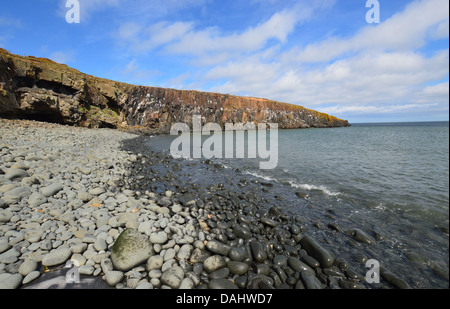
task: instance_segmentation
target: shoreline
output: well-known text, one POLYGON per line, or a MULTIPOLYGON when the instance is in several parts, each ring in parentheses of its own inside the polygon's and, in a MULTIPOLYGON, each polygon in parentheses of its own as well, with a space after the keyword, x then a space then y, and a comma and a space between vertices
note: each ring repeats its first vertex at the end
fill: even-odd
MULTIPOLYGON (((39 269, 45 263, 50 268, 62 265, 72 258, 80 263, 80 274, 100 278, 115 288, 248 288, 410 288, 409 284, 386 270, 381 270, 381 284, 368 284, 360 271, 361 267, 339 256, 337 246, 309 237, 303 218, 294 217, 268 202, 260 193, 262 188, 271 186, 270 182, 263 184, 242 179, 234 185, 244 188, 249 194, 233 191, 226 180, 203 189, 194 184, 183 184, 178 181, 182 164, 198 164, 180 161, 150 150, 144 145, 145 137, 108 129, 86 129, 38 122, 0 120, 1 141, 0 182, 1 193, 0 226, 0 277, 13 288, 32 287, 34 280, 46 279, 39 269), (124 230, 136 230, 139 235, 151 241, 152 252, 144 261, 126 270, 118 270, 111 257, 111 251, 119 236, 124 230), (157 165, 165 167, 166 174, 158 174, 157 165), (24 280, 33 279, 28 285, 23 285, 24 280)), ((355 238, 360 242, 372 242, 371 237, 360 230, 354 230, 355 238)), ((221 167, 210 163, 208 168, 219 175, 221 167)))

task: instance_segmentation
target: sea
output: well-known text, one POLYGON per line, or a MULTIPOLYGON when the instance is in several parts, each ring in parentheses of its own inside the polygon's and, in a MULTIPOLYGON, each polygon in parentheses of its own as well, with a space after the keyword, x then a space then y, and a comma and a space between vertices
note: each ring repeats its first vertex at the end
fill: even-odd
MULTIPOLYGON (((410 122, 406 123, 368 123, 354 124, 347 128, 322 128, 278 130, 275 144, 269 138, 271 131, 266 132, 266 150, 277 145, 277 166, 272 169, 261 169, 260 163, 264 158, 211 158, 211 161, 224 167, 220 172, 211 173, 198 164, 188 172, 189 177, 183 180, 203 185, 220 183, 226 181, 239 183, 245 178, 271 184, 265 192, 269 196, 268 200, 282 207, 286 212, 304 217, 312 225, 308 230, 317 237, 325 237, 331 233, 326 224, 333 222, 340 227, 340 238, 334 244, 347 258, 351 264, 362 251, 366 257, 379 260, 381 265, 407 282, 414 288, 448 288, 449 248, 449 122, 410 122), (352 240, 348 231, 359 228, 377 240, 375 245, 363 245, 352 240)), ((169 153, 172 144, 178 136, 163 135, 149 138, 148 146, 152 149, 169 153)), ((204 144, 210 136, 202 136, 202 145, 191 142, 189 147, 211 147, 211 143, 204 144)), ((204 163, 206 158, 189 158, 183 159, 188 163, 196 160, 204 163)), ((244 134, 246 153, 250 153, 249 148, 248 134, 244 134)), ((224 153, 226 146, 224 137, 222 146, 224 153)), ((194 135, 200 133, 191 133, 191 141, 194 135)), ((186 169, 193 164, 186 164, 186 169)), ((236 141, 235 148, 240 145, 236 141)))

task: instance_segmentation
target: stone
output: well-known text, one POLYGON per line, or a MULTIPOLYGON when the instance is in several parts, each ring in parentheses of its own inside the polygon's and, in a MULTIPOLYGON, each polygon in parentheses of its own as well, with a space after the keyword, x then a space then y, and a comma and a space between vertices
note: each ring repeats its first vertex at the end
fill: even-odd
POLYGON ((234 289, 238 289, 237 285, 235 284, 231 281, 227 279, 212 279, 208 284, 208 288, 211 289, 230 290, 234 289))
POLYGON ((91 189, 87 192, 91 195, 94 196, 98 196, 106 192, 106 190, 102 187, 98 187, 96 188, 91 189))
POLYGON ((41 274, 40 271, 33 271, 26 275, 22 282, 23 286, 24 285, 28 284, 40 277, 41 274))
POLYGON ((247 251, 245 247, 244 246, 240 246, 238 247, 234 247, 230 248, 228 255, 231 260, 240 262, 244 261, 245 258, 247 258, 247 251))
POLYGON ((246 263, 234 261, 229 261, 227 264, 227 266, 231 273, 240 276, 246 274, 249 269, 249 265, 246 263))
POLYGON ((161 277, 161 283, 162 283, 169 286, 173 289, 177 289, 180 287, 181 283, 184 278, 184 271, 181 267, 177 266, 175 266, 163 272, 162 276, 161 277))
POLYGON ((322 247, 316 240, 309 236, 304 236, 300 241, 301 246, 307 251, 309 255, 310 255, 318 261, 323 268, 331 267, 333 265, 335 258, 334 254, 322 247))
POLYGON ((0 255, 0 265, 1 263, 6 264, 12 264, 18 261, 18 257, 22 254, 14 248, 11 249, 1 254, 0 255))
POLYGON ((168 234, 163 231, 159 231, 161 232, 156 232, 151 234, 150 237, 150 242, 154 244, 162 244, 166 243, 168 239, 168 234))
POLYGON ((249 243, 253 257, 254 260, 259 263, 263 263, 267 258, 267 253, 263 245, 258 241, 250 241, 250 243, 249 243))
POLYGON ((87 192, 85 191, 80 191, 79 193, 78 191, 77 198, 79 199, 83 202, 85 203, 90 201, 91 199, 92 201, 93 196, 87 192))
POLYGON ((97 238, 94 243, 94 246, 95 250, 99 251, 99 252, 107 249, 107 245, 106 240, 101 238, 97 238))
POLYGON ((350 235, 356 240, 362 243, 369 244, 373 244, 376 242, 374 238, 373 238, 362 230, 356 228, 347 232, 348 235, 350 235))
POLYGON ((67 248, 58 248, 45 255, 42 261, 42 265, 48 267, 60 265, 64 263, 69 259, 72 254, 71 250, 67 248))
POLYGON ((10 221, 14 214, 10 210, 6 209, 0 209, 0 223, 8 223, 10 221))
POLYGON ((148 272, 149 271, 157 269, 161 269, 162 266, 164 262, 164 260, 163 256, 159 255, 152 255, 148 260, 146 264, 146 268, 148 272))
POLYGON ((184 290, 193 289, 195 288, 195 285, 192 279, 190 278, 184 278, 181 283, 179 287, 180 290, 184 290))
POLYGON ((283 267, 287 266, 287 260, 285 256, 281 255, 277 255, 273 258, 273 262, 274 266, 283 267))
POLYGON ((119 271, 110 271, 105 274, 105 280, 107 283, 109 285, 113 287, 120 283, 123 280, 124 276, 123 272, 119 271))
POLYGON ((43 195, 39 193, 35 192, 31 194, 28 199, 28 205, 31 207, 37 207, 47 202, 47 198, 43 195))
POLYGON ((206 247, 209 251, 213 253, 222 255, 227 256, 230 250, 230 246, 227 245, 215 240, 212 240, 207 242, 206 247))
POLYGON ((24 170, 20 169, 10 169, 6 171, 5 177, 6 179, 11 180, 21 180, 22 178, 29 177, 29 173, 24 170))
POLYGON ((57 182, 54 183, 46 187, 43 187, 41 190, 42 195, 46 196, 44 197, 49 197, 54 195, 63 189, 63 185, 61 183, 57 182))
POLYGON ((289 257, 288 260, 288 264, 294 271, 299 272, 306 270, 311 272, 314 273, 314 270, 310 267, 298 259, 293 257, 289 257))
POLYGON ((222 256, 218 255, 213 255, 205 260, 203 263, 203 267, 204 269, 207 273, 211 273, 221 268, 226 267, 227 263, 226 259, 222 256))
POLYGON ((252 237, 252 233, 251 231, 247 229, 242 227, 240 224, 236 224, 233 230, 233 233, 238 237, 244 239, 249 239, 252 237))
POLYGON ((112 247, 111 252, 111 259, 115 269, 122 271, 127 271, 147 261, 154 253, 152 246, 147 237, 139 232, 135 229, 127 229, 121 233, 112 247))
POLYGON ((193 249, 192 245, 184 244, 180 249, 177 254, 177 259, 182 260, 189 260, 193 249))
POLYGON ((22 281, 23 276, 19 274, 15 274, 3 273, 4 274, 0 274, 0 290, 5 289, 17 289, 20 285, 22 281))
POLYGON ((184 194, 178 198, 179 202, 184 206, 190 206, 195 204, 195 197, 190 193, 186 193, 184 194))
POLYGON ((30 273, 36 270, 37 270, 38 266, 37 262, 33 260, 29 259, 27 260, 26 260, 20 265, 19 269, 19 273, 24 276, 26 276, 30 273))
POLYGON ((302 270, 300 274, 302 281, 307 289, 323 289, 322 285, 317 277, 311 272, 306 270, 302 270))

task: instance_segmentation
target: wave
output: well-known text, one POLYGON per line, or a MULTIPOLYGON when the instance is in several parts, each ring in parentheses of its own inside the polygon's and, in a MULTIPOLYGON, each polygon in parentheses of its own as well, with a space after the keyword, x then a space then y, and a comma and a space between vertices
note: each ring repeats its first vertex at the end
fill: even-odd
POLYGON ((315 190, 322 191, 325 195, 332 196, 339 196, 343 193, 339 192, 335 192, 331 190, 325 186, 324 185, 318 186, 310 184, 299 184, 292 181, 289 181, 289 184, 294 188, 298 188, 310 191, 315 190))
POLYGON ((301 189, 311 191, 315 190, 320 191, 324 194, 328 196, 335 197, 342 195, 342 193, 333 191, 325 186, 323 185, 318 186, 310 184, 300 184, 295 182, 295 181, 290 180, 284 181, 286 180, 281 180, 265 175, 260 174, 254 171, 245 171, 245 173, 251 175, 255 177, 261 178, 267 181, 272 181, 278 183, 287 183, 292 187, 297 189, 301 189))

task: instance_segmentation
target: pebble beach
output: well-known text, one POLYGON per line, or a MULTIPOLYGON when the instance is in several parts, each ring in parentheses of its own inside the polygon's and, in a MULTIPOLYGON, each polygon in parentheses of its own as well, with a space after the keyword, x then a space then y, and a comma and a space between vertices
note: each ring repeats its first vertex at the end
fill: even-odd
MULTIPOLYGON (((108 129, 90 129, 38 122, 0 119, 0 288, 71 288, 73 283, 61 280, 55 285, 46 285, 56 272, 65 278, 64 266, 69 262, 81 276, 80 287, 147 289, 323 289, 410 288, 408 283, 385 269, 381 269, 381 283, 368 283, 361 267, 368 259, 361 258, 358 266, 340 256, 338 248, 309 236, 303 219, 291 216, 278 207, 265 204, 258 196, 234 194, 222 184, 216 183, 207 188, 195 188, 191 184, 177 182, 178 161, 164 154, 148 151, 143 148, 143 138, 131 133, 108 129), (169 166, 171 173, 162 176, 151 169, 158 164, 169 166), (166 182, 165 190, 154 190, 152 184, 166 182)), ((352 236, 357 242, 369 244, 376 241, 361 230, 355 229, 352 236)))

